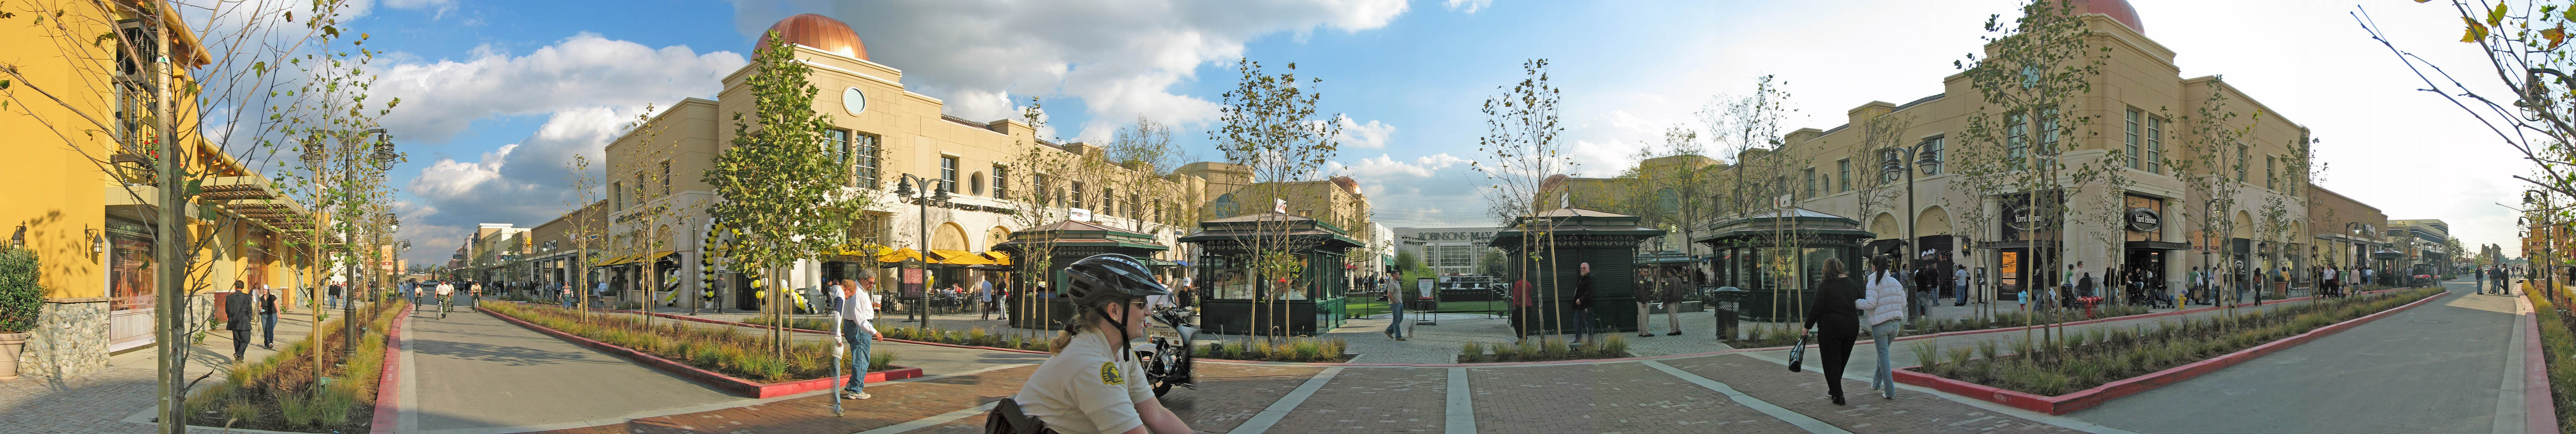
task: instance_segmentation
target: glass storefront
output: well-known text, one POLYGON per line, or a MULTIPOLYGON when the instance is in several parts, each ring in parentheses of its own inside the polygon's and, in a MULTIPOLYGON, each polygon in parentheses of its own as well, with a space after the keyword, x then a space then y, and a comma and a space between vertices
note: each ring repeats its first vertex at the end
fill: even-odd
POLYGON ((153 255, 155 237, 150 227, 138 221, 110 217, 106 222, 110 248, 108 280, 111 311, 147 309, 154 307, 156 294, 153 255))

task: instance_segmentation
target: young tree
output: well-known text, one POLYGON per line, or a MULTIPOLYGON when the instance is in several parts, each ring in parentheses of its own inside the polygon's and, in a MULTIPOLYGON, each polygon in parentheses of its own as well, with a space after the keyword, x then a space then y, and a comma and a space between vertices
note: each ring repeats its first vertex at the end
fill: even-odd
POLYGON ((2240 254, 2230 239, 2240 224, 2251 224, 2232 217, 2238 210, 2238 197, 2243 185, 2239 180, 2229 178, 2227 174, 2243 167, 2231 158, 2251 135, 2253 124, 2265 114, 2259 111, 2244 116, 2248 119, 2239 125, 2240 114, 2227 106, 2232 97, 2227 91, 2222 81, 2212 83, 2210 94, 2192 114, 2181 117, 2185 128, 2183 152, 2179 158, 2167 158, 2166 165, 2182 178, 2192 194, 2202 198, 2202 202, 2180 212, 2197 231, 2192 241, 2201 245, 2206 273, 2231 277, 2226 280, 2212 278, 2209 293, 2234 308, 2234 292, 2241 283, 2234 278, 2240 265, 2234 258, 2240 254))
MULTIPOLYGON (((1793 111, 1785 105, 1791 95, 1779 86, 1787 84, 1771 75, 1757 77, 1754 92, 1739 98, 1716 97, 1698 113, 1705 135, 1721 147, 1723 157, 1732 159, 1716 177, 1725 196, 1714 198, 1716 214, 1722 219, 1730 217, 1748 217, 1785 210, 1781 197, 1794 195, 1787 180, 1794 167, 1804 167, 1808 161, 1782 152, 1781 122, 1793 111)), ((1793 261, 1784 259, 1783 252, 1792 252, 1793 232, 1776 230, 1768 247, 1760 252, 1768 261, 1755 267, 1767 281, 1783 283, 1804 282, 1790 277, 1797 271, 1793 261)), ((1785 284, 1760 285, 1772 291, 1775 301, 1783 291, 1791 291, 1785 284)), ((1772 318, 1780 318, 1779 303, 1770 303, 1772 318)), ((1804 312, 1790 312, 1803 318, 1804 312)))
MULTIPOLYGON (((849 222, 838 213, 868 207, 870 197, 843 190, 850 168, 835 163, 821 149, 823 130, 830 128, 829 118, 815 111, 814 98, 819 90, 807 78, 814 67, 797 59, 794 48, 772 33, 770 45, 759 50, 744 83, 754 102, 754 112, 733 112, 734 136, 704 176, 722 199, 711 206, 710 214, 741 232, 724 251, 726 260, 743 265, 746 272, 758 270, 764 283, 786 274, 781 269, 840 243, 849 222)), ((784 307, 784 285, 768 282, 772 324, 783 324, 777 307, 784 307)), ((773 352, 784 358, 786 339, 773 335, 773 352)))
MULTIPOLYGON (((633 247, 627 254, 648 255, 637 260, 641 270, 638 281, 643 290, 640 308, 647 312, 653 312, 658 290, 669 282, 658 267, 658 258, 649 255, 675 246, 672 228, 687 228, 688 212, 675 196, 671 186, 674 179, 688 174, 674 173, 671 158, 676 148, 661 138, 667 127, 652 121, 656 106, 648 104, 633 120, 624 126, 626 137, 634 140, 625 144, 623 162, 609 172, 613 174, 631 173, 634 182, 629 188, 636 201, 634 207, 624 212, 632 222, 623 236, 631 237, 633 247)), ((837 165, 847 150, 827 149, 837 165)), ((654 316, 647 314, 642 318, 649 327, 654 316)), ((675 290, 669 305, 677 305, 678 299, 675 290)))
MULTIPOLYGON (((1219 120, 1209 135, 1229 162, 1245 166, 1251 173, 1252 197, 1287 198, 1289 183, 1317 178, 1316 168, 1321 167, 1337 154, 1340 132, 1339 124, 1329 121, 1336 116, 1319 113, 1321 78, 1298 78, 1295 63, 1286 64, 1286 72, 1268 74, 1259 62, 1238 59, 1238 87, 1223 94, 1219 120)), ((1286 318, 1288 305, 1282 301, 1292 296, 1303 296, 1293 291, 1312 276, 1304 276, 1298 253, 1312 245, 1291 235, 1292 224, 1285 214, 1268 213, 1254 224, 1255 235, 1243 241, 1253 257, 1243 263, 1259 292, 1272 294, 1269 308, 1258 308, 1248 313, 1256 326, 1265 311, 1277 311, 1277 318, 1286 318)), ((1272 336, 1285 336, 1286 330, 1274 330, 1272 336)))
MULTIPOLYGON (((1078 157, 1055 147, 1050 140, 1039 139, 1037 143, 1014 143, 1017 150, 1007 168, 1013 176, 1007 176, 1008 185, 1004 194, 1011 208, 1010 221, 1025 231, 1066 219, 1060 206, 1064 199, 1068 179, 1078 179, 1076 167, 1078 157)), ((1020 248, 1014 261, 1018 267, 1017 291, 1013 291, 1021 306, 1035 306, 1011 314, 1024 324, 1038 324, 1024 329, 1045 333, 1057 319, 1043 303, 1049 297, 1034 290, 1041 284, 1047 284, 1054 265, 1052 253, 1060 237, 1014 239, 1020 248)), ((1047 131, 1042 102, 1038 97, 1031 97, 1028 105, 1022 108, 1022 120, 1034 131, 1047 131)))
MULTIPOLYGON (((1486 195, 1490 212, 1508 226, 1523 226, 1526 243, 1535 240, 1548 248, 1524 249, 1529 254, 1511 257, 1514 281, 1531 280, 1548 283, 1534 287, 1547 293, 1532 295, 1548 300, 1562 299, 1563 289, 1554 284, 1554 275, 1532 276, 1531 270, 1546 261, 1550 271, 1555 270, 1553 219, 1535 218, 1536 214, 1565 200, 1559 186, 1560 176, 1572 173, 1576 166, 1569 148, 1559 140, 1563 130, 1558 112, 1562 93, 1550 81, 1547 59, 1529 59, 1520 66, 1525 76, 1516 84, 1497 87, 1501 94, 1487 97, 1480 110, 1485 116, 1488 133, 1478 141, 1480 152, 1487 154, 1483 161, 1470 161, 1471 167, 1483 173, 1492 183, 1486 195)), ((1565 314, 1552 303, 1540 303, 1538 315, 1545 324, 1560 324, 1565 314)))
MULTIPOLYGON (((584 281, 599 256, 601 246, 594 245, 591 240, 601 237, 607 230, 604 217, 597 214, 611 212, 606 205, 592 207, 603 200, 600 177, 590 170, 591 162, 587 156, 577 153, 566 164, 566 186, 571 195, 566 206, 573 209, 573 219, 567 223, 564 236, 572 241, 574 252, 572 269, 568 270, 567 285, 578 306, 588 307, 591 291, 584 281), (603 222, 594 227, 594 221, 603 222)), ((577 311, 580 318, 585 320, 589 317, 587 309, 577 311)), ((557 297, 565 296, 558 292, 557 297)))
MULTIPOLYGON (((2101 181, 2106 171, 2118 170, 2105 159, 2074 163, 2063 158, 2068 131, 2091 135, 2089 109, 2082 105, 2110 55, 2111 47, 2093 45, 2091 40, 2101 36, 2088 28, 2066 0, 2025 0, 2016 19, 2005 22, 1998 13, 1984 22, 1984 52, 1955 62, 1980 98, 1979 108, 1968 116, 1965 142, 2001 144, 2001 153, 1987 153, 1985 161, 1953 159, 1961 170, 1985 172, 2000 179, 2008 206, 2021 211, 2006 214, 2019 230, 2006 232, 2030 243, 2034 276, 2024 276, 2022 284, 2028 288, 2030 277, 2042 277, 2059 269, 2070 250, 2060 247, 2050 254, 2041 253, 2040 241, 2056 241, 2064 245, 2075 241, 2066 234, 2069 189, 2101 181)), ((2070 284, 2073 275, 2055 280, 2070 284)), ((2053 331, 2043 330, 2044 340, 2053 331)))

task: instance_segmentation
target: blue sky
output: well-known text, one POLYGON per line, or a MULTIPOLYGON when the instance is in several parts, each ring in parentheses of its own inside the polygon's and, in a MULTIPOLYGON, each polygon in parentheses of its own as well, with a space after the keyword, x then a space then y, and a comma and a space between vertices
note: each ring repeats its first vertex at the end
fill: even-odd
MULTIPOLYGON (((719 78, 740 65, 756 31, 792 13, 817 12, 851 23, 876 61, 904 70, 908 86, 949 102, 949 113, 972 119, 1010 118, 1029 96, 1045 97, 1056 136, 1097 140, 1139 114, 1174 124, 1177 137, 1201 160, 1220 159, 1204 138, 1219 94, 1233 85, 1232 60, 1241 56, 1323 78, 1324 111, 1348 115, 1350 134, 1333 170, 1359 178, 1387 226, 1477 225, 1485 207, 1476 190, 1483 177, 1466 166, 1484 129, 1478 103, 1518 79, 1523 59, 1551 58, 1555 83, 1565 91, 1564 124, 1582 174, 1610 175, 1667 126, 1696 122, 1694 112, 1719 95, 1749 93, 1756 75, 1778 74, 1793 94, 1791 128, 1835 126, 1846 109, 1874 100, 1900 103, 1936 93, 1953 60, 1977 48, 1985 15, 2012 10, 2009 0, 1794 2, 1720 1, 1489 2, 1446 0, 1283 0, 1216 2, 1145 0, 831 2, 808 0, 748 1, 509 2, 385 0, 352 24, 377 36, 372 45, 391 52, 379 89, 405 99, 403 110, 385 121, 411 156, 393 175, 415 260, 440 260, 476 222, 536 225, 566 210, 560 162, 577 152, 592 155, 645 105, 713 95, 719 78)), ((2218 74, 2316 133, 2328 169, 2322 185, 2380 208, 2392 218, 2442 218, 2468 243, 2512 243, 2512 215, 2490 202, 2511 202, 2520 188, 2499 168, 2516 160, 2448 104, 2417 91, 2387 52, 2363 36, 2347 14, 2354 6, 2320 1, 2229 2, 2139 0, 2135 4, 2149 37, 2176 51, 2184 77, 2218 74)), ((2446 6, 2382 1, 2369 9, 2402 43, 2448 65, 2475 65, 2446 6)))

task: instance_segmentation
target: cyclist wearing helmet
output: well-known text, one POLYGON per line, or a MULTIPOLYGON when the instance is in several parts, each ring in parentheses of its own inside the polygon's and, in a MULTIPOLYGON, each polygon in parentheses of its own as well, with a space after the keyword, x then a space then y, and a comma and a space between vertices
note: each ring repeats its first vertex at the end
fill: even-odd
POLYGON ((1157 400, 1129 344, 1146 333, 1148 296, 1167 295, 1169 291, 1153 281, 1151 271, 1130 256, 1104 253, 1082 259, 1065 268, 1071 280, 1068 293, 1080 313, 1052 342, 1053 355, 1043 362, 1013 398, 1023 414, 1035 418, 1044 428, 1065 433, 1188 433, 1195 432, 1157 400))

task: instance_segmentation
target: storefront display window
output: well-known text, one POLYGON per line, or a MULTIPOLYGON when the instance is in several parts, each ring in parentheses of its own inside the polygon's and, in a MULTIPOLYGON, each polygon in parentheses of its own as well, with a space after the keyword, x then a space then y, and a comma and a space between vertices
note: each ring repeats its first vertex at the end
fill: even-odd
POLYGON ((148 309, 155 306, 156 282, 153 254, 155 238, 149 227, 139 221, 111 218, 107 220, 110 249, 109 268, 109 295, 111 299, 110 310, 148 309))

